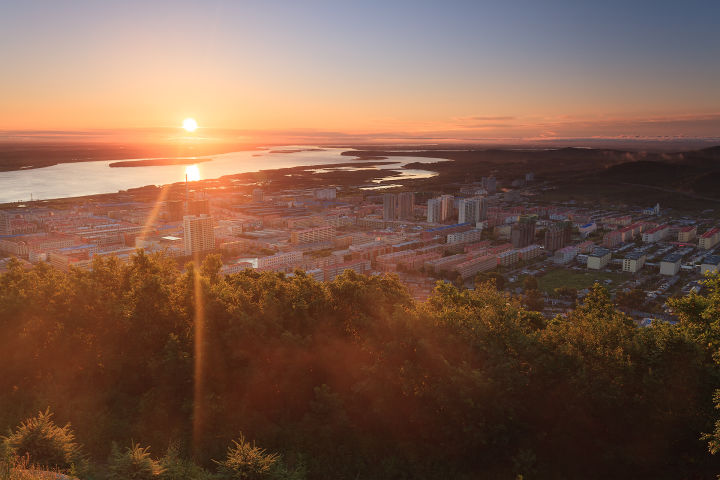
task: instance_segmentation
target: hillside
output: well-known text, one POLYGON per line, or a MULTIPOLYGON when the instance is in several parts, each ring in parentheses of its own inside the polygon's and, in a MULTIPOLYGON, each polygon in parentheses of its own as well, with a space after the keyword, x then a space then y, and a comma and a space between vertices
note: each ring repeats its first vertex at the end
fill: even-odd
POLYGON ((720 343, 720 319, 715 308, 720 282, 713 279, 709 297, 678 299, 673 306, 682 323, 640 328, 616 309, 603 289, 598 286, 570 316, 547 320, 524 306, 522 300, 483 284, 473 292, 442 284, 426 304, 414 303, 401 283, 393 276, 364 277, 348 272, 329 283, 319 283, 301 273, 292 276, 248 271, 226 277, 218 275, 219 258, 210 256, 202 266, 182 271, 168 257, 140 255, 125 266, 114 259, 97 259, 92 271, 62 272, 41 264, 26 272, 18 263, 0 277, 0 350, 6 353, 0 368, 0 428, 13 433, 8 447, 38 463, 57 461, 23 442, 37 425, 73 442, 67 452, 89 459, 89 471, 100 476, 138 462, 150 469, 180 468, 188 479, 230 479, 238 455, 250 455, 255 441, 264 451, 251 454, 282 467, 283 475, 262 478, 352 479, 439 478, 587 478, 708 478, 720 469, 719 459, 707 453, 707 443, 698 439, 714 429, 713 391, 720 386, 720 369, 712 358, 720 343))

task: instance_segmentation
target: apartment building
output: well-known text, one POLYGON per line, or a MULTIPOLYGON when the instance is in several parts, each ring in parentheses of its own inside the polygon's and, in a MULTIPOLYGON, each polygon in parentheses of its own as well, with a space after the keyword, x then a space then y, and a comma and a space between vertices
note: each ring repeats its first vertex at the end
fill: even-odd
POLYGON ((300 230, 292 231, 290 237, 290 243, 295 244, 315 243, 322 242, 328 242, 332 241, 336 235, 336 231, 335 227, 331 225, 327 225, 300 230))
POLYGON ((704 249, 711 249, 720 242, 720 229, 716 228, 712 228, 700 236, 698 244, 699 248, 704 249))
POLYGON ((587 261, 587 269, 599 270, 605 267, 609 262, 611 258, 611 254, 610 250, 603 248, 596 248, 592 253, 588 254, 587 261))
POLYGON ((637 273, 643 266, 647 258, 645 253, 641 252, 629 252, 623 260, 623 272, 637 273))
POLYGON ((215 246, 215 239, 213 223, 213 218, 205 214, 196 216, 188 215, 183 217, 184 247, 185 255, 192 255, 198 253, 208 252, 214 250, 215 246))

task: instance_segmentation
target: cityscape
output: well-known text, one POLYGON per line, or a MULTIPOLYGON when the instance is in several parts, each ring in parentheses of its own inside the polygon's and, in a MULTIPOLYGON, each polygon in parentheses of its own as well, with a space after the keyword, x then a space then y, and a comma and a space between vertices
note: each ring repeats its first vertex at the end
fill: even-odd
POLYGON ((523 177, 504 183, 493 176, 451 186, 453 194, 430 192, 363 190, 354 185, 294 190, 274 190, 271 185, 254 185, 218 190, 200 188, 189 181, 179 198, 158 203, 139 200, 130 193, 121 196, 123 201, 78 201, 59 208, 28 202, 0 210, 0 245, 5 267, 12 256, 30 265, 45 262, 67 272, 71 268, 92 269, 93 258, 112 256, 128 263, 138 249, 177 258, 180 263, 215 253, 222 256, 221 274, 229 275, 248 269, 294 275, 297 270, 319 281, 332 281, 346 270, 367 275, 396 274, 418 301, 428 300, 438 280, 471 289, 492 277, 500 289, 522 295, 524 277, 537 279, 542 302, 535 308, 550 318, 574 307, 598 280, 626 301, 625 310, 641 325, 656 319, 677 322, 665 300, 675 295, 701 291, 705 274, 718 272, 720 231, 713 216, 677 216, 657 204, 633 209, 576 207, 570 202, 537 204, 532 197, 550 183, 528 171, 523 177))
POLYGON ((640 0, 599 2, 467 0, 322 1, 194 0, 7 0, 0 6, 0 480, 711 480, 720 478, 720 4, 714 0, 640 0))

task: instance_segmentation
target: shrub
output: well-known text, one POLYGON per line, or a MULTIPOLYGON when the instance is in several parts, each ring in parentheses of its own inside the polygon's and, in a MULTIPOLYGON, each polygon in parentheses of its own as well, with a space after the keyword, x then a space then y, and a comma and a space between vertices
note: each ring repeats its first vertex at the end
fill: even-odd
POLYGON ((175 446, 171 445, 166 454, 160 461, 162 471, 159 476, 159 480, 209 480, 213 478, 212 474, 208 472, 190 460, 184 459, 180 454, 179 449, 175 446))
POLYGON ((299 471, 290 471, 286 469, 279 454, 266 452, 268 451, 246 441, 242 433, 240 438, 229 448, 226 459, 221 462, 215 461, 219 466, 219 472, 221 480, 273 480, 302 478, 303 474, 299 471))
POLYGON ((113 444, 108 466, 109 473, 108 480, 149 480, 153 479, 164 471, 158 461, 152 459, 149 453, 149 447, 142 448, 139 444, 134 443, 123 451, 121 451, 116 444, 113 444))
POLYGON ((44 412, 39 412, 38 416, 26 420, 13 432, 5 438, 5 442, 13 454, 19 457, 27 457, 30 463, 39 467, 57 469, 64 471, 76 471, 86 463, 79 444, 77 444, 69 423, 62 427, 57 426, 52 420, 53 415, 49 408, 44 412))

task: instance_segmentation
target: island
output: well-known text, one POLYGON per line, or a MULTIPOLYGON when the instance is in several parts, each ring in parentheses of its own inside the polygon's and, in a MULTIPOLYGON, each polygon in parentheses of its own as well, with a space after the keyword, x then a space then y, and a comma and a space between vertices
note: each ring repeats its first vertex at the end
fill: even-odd
POLYGON ((136 167, 157 166, 180 165, 188 165, 210 161, 213 159, 211 158, 167 158, 165 159, 155 159, 131 160, 121 161, 110 163, 109 166, 114 168, 121 167, 136 167))

